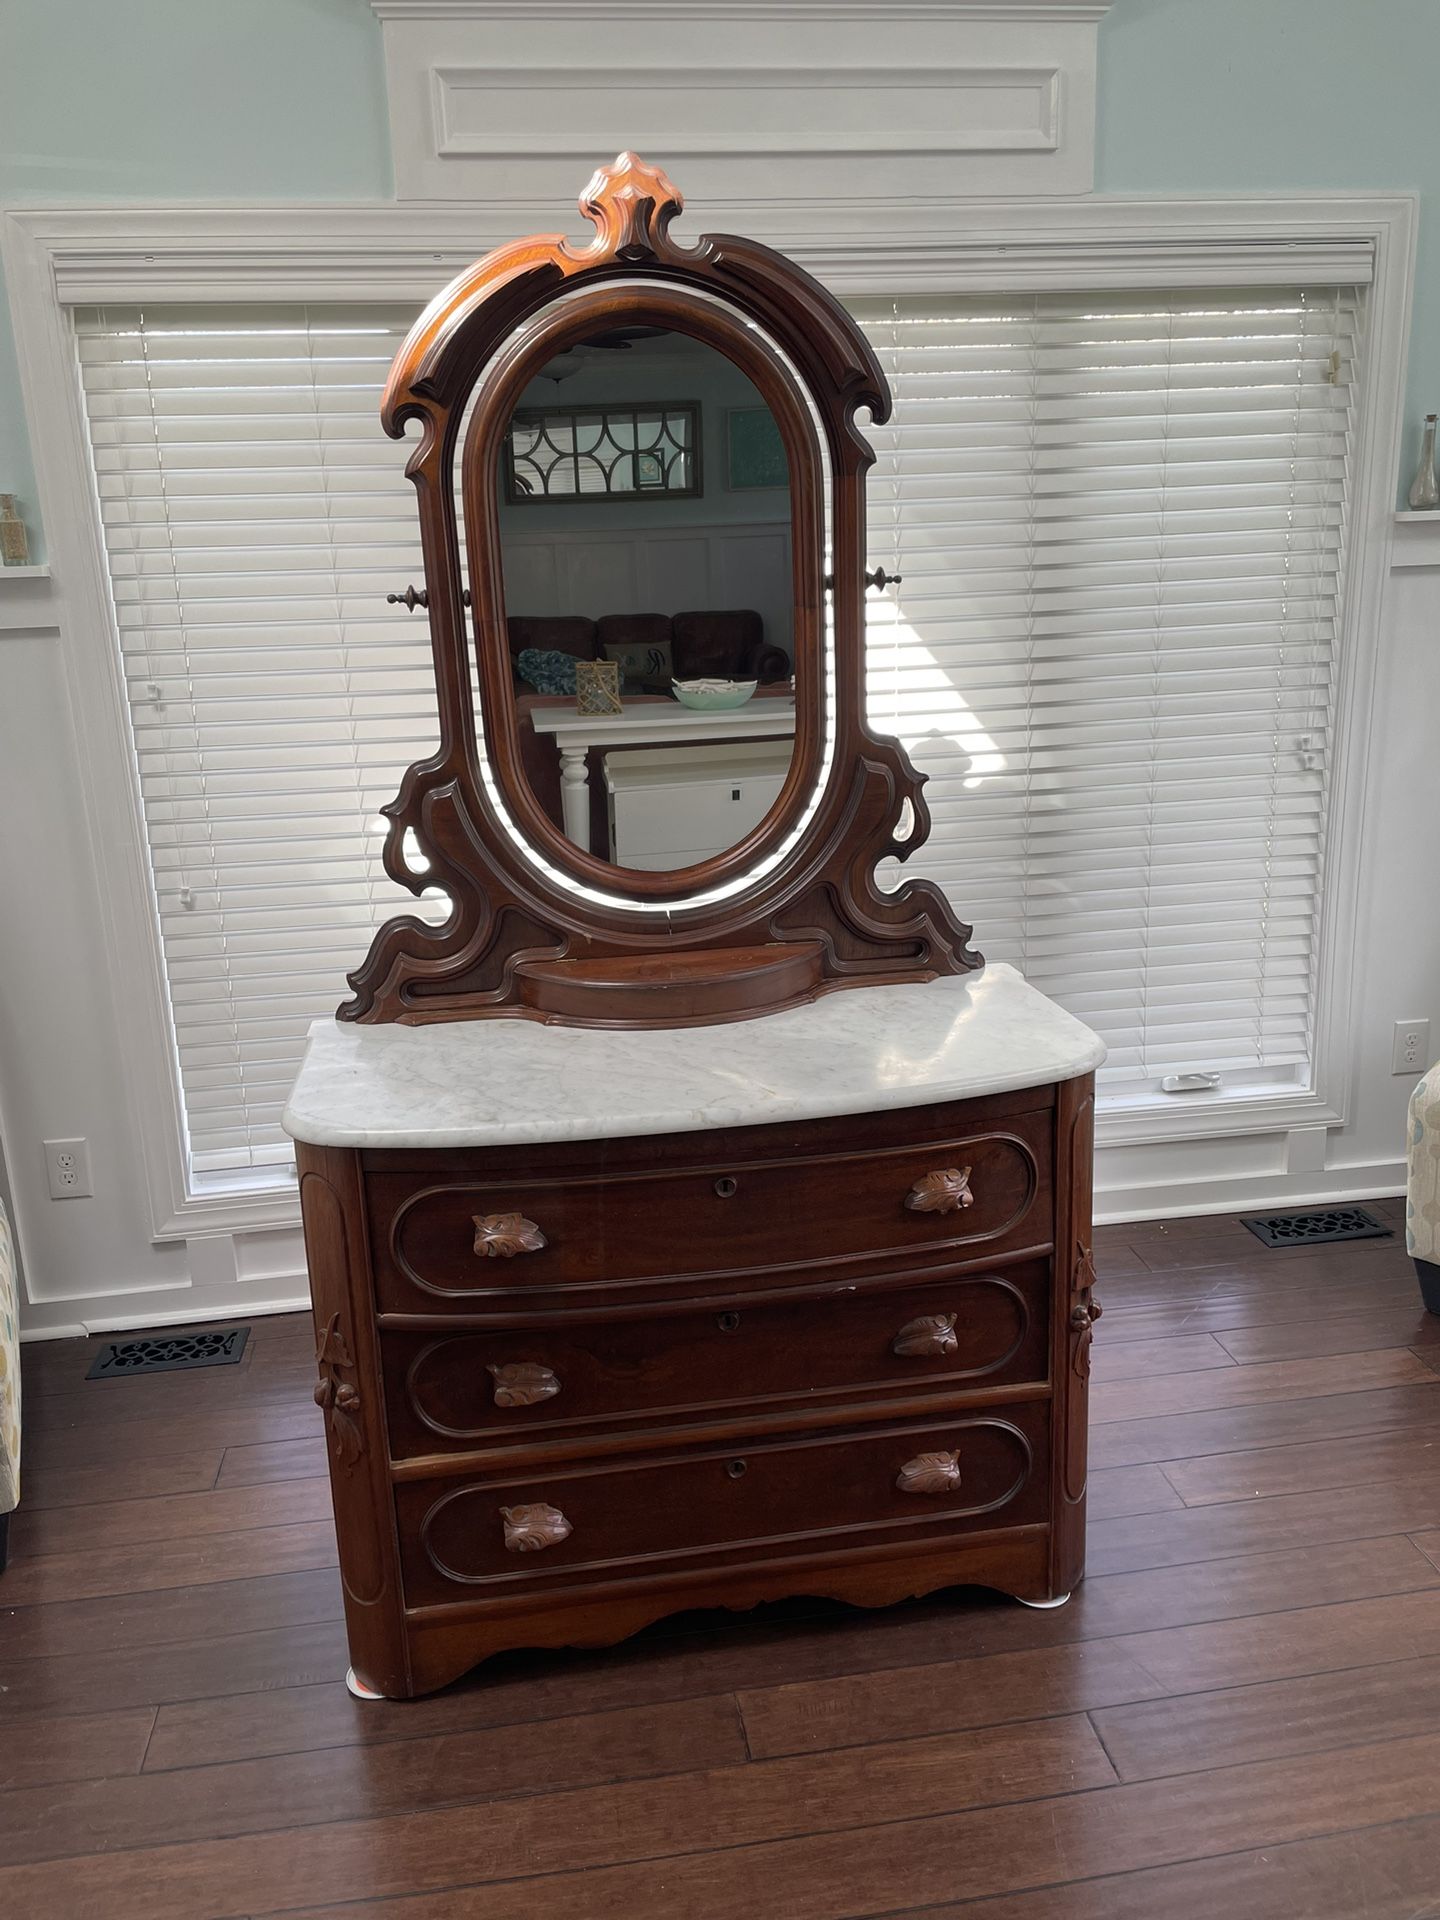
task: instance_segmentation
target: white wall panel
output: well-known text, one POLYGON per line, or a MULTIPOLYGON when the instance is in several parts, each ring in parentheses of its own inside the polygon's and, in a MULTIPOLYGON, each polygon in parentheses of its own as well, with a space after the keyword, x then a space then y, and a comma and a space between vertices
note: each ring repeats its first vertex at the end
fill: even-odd
POLYGON ((432 5, 416 0, 373 0, 382 19, 397 192, 401 198, 491 200, 511 195, 573 199, 576 163, 629 148, 683 172, 683 190, 695 198, 832 202, 928 197, 938 203, 961 194, 1077 194, 1092 188, 1097 25, 1107 0, 1066 0, 1020 5, 1011 0, 772 1, 666 0, 666 4, 575 5, 574 0, 432 5))

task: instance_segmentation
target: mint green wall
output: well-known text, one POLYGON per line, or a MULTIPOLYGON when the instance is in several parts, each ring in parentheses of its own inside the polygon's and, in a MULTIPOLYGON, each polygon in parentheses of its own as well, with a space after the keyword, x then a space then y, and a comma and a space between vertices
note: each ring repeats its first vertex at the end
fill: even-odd
POLYGON ((1436 242, 1435 203, 1440 191, 1440 120, 1435 92, 1440 70, 1440 7, 1435 0, 1117 0, 1100 31, 1096 187, 1099 192, 1417 189, 1422 195, 1402 481, 1407 484, 1418 446, 1420 415, 1440 409, 1440 248, 1436 242))
MULTIPOLYGON (((14 205, 116 199, 369 199, 391 192, 380 32, 368 0, 0 0, 0 200, 14 205)), ((1101 32, 1096 190, 1112 192, 1417 187, 1425 195, 1409 394, 1408 472, 1418 415, 1440 404, 1440 252, 1433 243, 1430 196, 1440 191, 1440 137, 1434 92, 1440 72, 1440 7, 1435 0, 1116 0, 1101 32)), ((0 491, 17 490, 38 533, 32 475, 5 309, 0 309, 0 491)))
MULTIPOLYGON (((366 0, 0 0, 0 203, 21 206, 60 201, 83 205, 113 199, 330 200, 386 198, 393 192, 379 22, 366 0)), ((0 294, 0 491, 17 491, 37 548, 39 519, 7 306, 0 294)))

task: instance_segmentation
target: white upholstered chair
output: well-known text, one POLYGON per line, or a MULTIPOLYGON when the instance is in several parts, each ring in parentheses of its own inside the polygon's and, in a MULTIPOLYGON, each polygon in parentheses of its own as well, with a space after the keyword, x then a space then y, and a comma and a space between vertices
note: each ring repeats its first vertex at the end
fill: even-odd
POLYGON ((1409 1104, 1409 1128, 1406 1220, 1407 1249, 1414 1261, 1424 1303, 1429 1312, 1440 1315, 1440 1064, 1436 1064, 1417 1084, 1409 1104))
POLYGON ((20 1385, 18 1319, 18 1280, 13 1239, 4 1206, 0 1201, 0 1572, 6 1564, 9 1515, 18 1503, 20 1488, 20 1385))

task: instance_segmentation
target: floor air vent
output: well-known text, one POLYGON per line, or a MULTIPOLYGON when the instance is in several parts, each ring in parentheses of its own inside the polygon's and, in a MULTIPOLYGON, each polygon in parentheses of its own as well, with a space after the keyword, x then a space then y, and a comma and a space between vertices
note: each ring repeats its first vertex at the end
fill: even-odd
POLYGON ((1243 1218, 1241 1223, 1268 1247, 1284 1247, 1362 1239, 1392 1235, 1394 1230, 1359 1207, 1340 1207, 1277 1215, 1243 1218))
POLYGON ((89 1380, 235 1364, 241 1359, 250 1329, 246 1327, 209 1328, 202 1331, 121 1339, 107 1343, 96 1356, 86 1376, 89 1380))

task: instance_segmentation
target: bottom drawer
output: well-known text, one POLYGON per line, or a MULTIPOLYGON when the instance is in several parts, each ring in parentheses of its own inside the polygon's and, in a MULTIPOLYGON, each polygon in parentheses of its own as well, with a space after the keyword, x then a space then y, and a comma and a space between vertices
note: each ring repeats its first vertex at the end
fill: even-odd
POLYGON ((710 1446, 685 1448, 625 1465, 603 1464, 549 1474, 406 1483, 395 1488, 407 1604, 413 1607, 529 1588, 553 1593, 593 1583, 649 1577, 670 1567, 745 1565, 823 1544, 827 1551, 1046 1520, 1048 1402, 1038 1401, 1007 1409, 723 1449, 710 1446))

